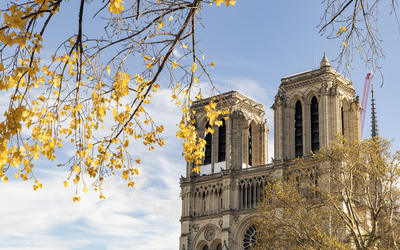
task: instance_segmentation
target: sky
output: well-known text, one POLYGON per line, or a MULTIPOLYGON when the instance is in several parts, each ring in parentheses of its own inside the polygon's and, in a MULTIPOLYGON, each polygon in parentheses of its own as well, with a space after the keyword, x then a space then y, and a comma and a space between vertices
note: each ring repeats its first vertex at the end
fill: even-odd
MULTIPOLYGON (((162 90, 152 98, 151 112, 156 123, 165 125, 163 136, 167 145, 150 152, 140 144, 131 149, 142 157, 134 188, 126 188, 127 183, 117 176, 106 179, 104 190, 106 200, 99 200, 99 194, 91 190, 87 194, 83 194, 80 202, 72 202, 75 191, 71 184, 67 189, 62 184, 69 174, 68 169, 54 167, 59 163, 38 159, 36 175, 44 187, 36 192, 32 189, 32 181, 24 182, 10 178, 8 184, 0 183, 0 249, 113 249, 178 249, 181 206, 179 179, 181 175, 185 175, 185 163, 181 155, 182 150, 181 143, 175 136, 181 112, 170 100, 171 90, 164 84, 162 90)), ((216 66, 209 72, 220 93, 235 90, 263 104, 270 129, 269 142, 269 155, 273 156, 273 113, 271 107, 283 76, 317 67, 325 51, 333 67, 337 68, 336 58, 340 50, 341 41, 328 39, 318 33, 317 26, 323 13, 324 5, 314 1, 274 1, 238 0, 233 7, 206 6, 202 11, 202 27, 197 28, 199 44, 207 60, 214 61, 216 66)), ((389 15, 390 9, 381 2, 380 28, 382 43, 387 58, 380 61, 385 83, 381 88, 381 78, 375 80, 375 94, 379 134, 393 140, 393 150, 400 150, 399 105, 395 103, 400 92, 400 82, 398 74, 400 67, 400 41, 399 28, 393 15, 389 15)), ((355 58, 349 74, 358 95, 362 95, 365 76, 369 71, 361 60, 355 58)), ((370 135, 370 104, 369 100, 363 137, 370 135)), ((72 150, 58 151, 57 159, 61 160, 71 156, 72 150)), ((203 93, 206 97, 210 90, 209 84, 200 80, 203 93)), ((7 104, 4 97, 0 99, 0 113, 3 114, 7 104)), ((68 15, 60 15, 58 21, 69 22, 68 15)), ((55 29, 52 37, 62 36, 62 31, 55 29)), ((0 92, 1 97, 7 94, 0 92)), ((45 46, 43 54, 47 53, 45 46)))

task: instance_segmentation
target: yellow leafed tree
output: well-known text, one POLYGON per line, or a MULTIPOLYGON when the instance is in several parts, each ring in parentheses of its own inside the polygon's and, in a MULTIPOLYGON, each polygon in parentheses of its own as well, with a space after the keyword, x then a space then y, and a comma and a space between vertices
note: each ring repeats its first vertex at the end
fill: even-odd
POLYGON ((280 179, 271 179, 271 184, 266 186, 263 200, 258 204, 256 209, 260 215, 255 221, 257 244, 254 249, 283 249, 288 246, 293 249, 400 249, 400 192, 399 188, 400 180, 400 150, 393 154, 390 150, 390 142, 382 138, 374 138, 351 142, 339 140, 331 145, 328 149, 322 149, 314 155, 312 159, 301 159, 287 169, 286 176, 280 179))
MULTIPOLYGON (((4 183, 8 181, 7 173, 10 168, 19 167, 13 178, 25 180, 34 179, 34 191, 43 186, 35 176, 35 162, 40 156, 55 161, 55 150, 66 144, 74 144, 76 153, 69 160, 58 165, 68 167, 71 172, 67 180, 72 179, 78 193, 78 184, 83 185, 82 189, 86 193, 88 189, 84 180, 90 178, 89 185, 100 191, 100 198, 106 198, 102 192, 102 184, 107 175, 120 173, 129 188, 134 186, 133 176, 139 174, 135 165, 141 162, 126 151, 132 140, 140 140, 152 151, 155 145, 164 146, 164 141, 160 135, 164 129, 162 125, 155 124, 146 107, 160 88, 159 80, 163 73, 170 82, 172 99, 182 109, 183 115, 177 136, 183 140, 184 154, 187 160, 199 162, 203 156, 204 140, 198 140, 194 129, 189 107, 193 93, 192 89, 201 77, 210 79, 201 57, 202 53, 196 48, 195 25, 199 22, 201 8, 205 1, 152 1, 148 0, 126 1, 119 0, 97 1, 34 0, 9 3, 2 13, 0 32, 0 91, 9 93, 9 105, 0 124, 0 176, 4 183), (57 23, 58 32, 62 29, 65 40, 60 42, 54 51, 43 51, 44 43, 52 38, 54 31, 50 27, 59 13, 74 7, 79 10, 75 16, 70 16, 71 22, 57 23), (91 32, 89 26, 95 23, 104 33, 91 32), (185 56, 172 55, 175 48, 181 48, 185 56), (183 57, 189 57, 192 61, 187 65, 181 63, 183 57), (111 124, 106 122, 110 118, 114 119, 111 124)), ((235 1, 217 1, 216 4, 234 5, 235 1)), ((73 200, 81 201, 77 195, 73 200)), ((68 186, 68 180, 63 185, 68 186)))

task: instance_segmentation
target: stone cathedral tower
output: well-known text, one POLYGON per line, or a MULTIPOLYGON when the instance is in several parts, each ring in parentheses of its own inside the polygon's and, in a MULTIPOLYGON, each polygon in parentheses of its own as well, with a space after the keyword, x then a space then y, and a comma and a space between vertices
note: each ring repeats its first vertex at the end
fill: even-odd
POLYGON ((322 147, 326 147, 336 134, 341 133, 350 140, 360 138, 359 114, 361 108, 352 83, 334 70, 324 54, 319 69, 293 74, 281 79, 281 83, 272 108, 274 112, 274 155, 272 163, 268 164, 268 126, 264 118, 264 110, 262 105, 234 91, 219 95, 219 108, 225 107, 230 109, 229 119, 220 127, 214 127, 214 134, 204 134, 208 124, 204 105, 209 104, 210 98, 193 103, 192 109, 196 110, 196 128, 199 135, 204 135, 207 144, 200 174, 192 174, 193 165, 187 162, 186 175, 180 179, 182 204, 180 250, 245 250, 250 249, 250 243, 255 243, 253 221, 257 215, 254 210, 257 199, 262 193, 263 188, 272 176, 282 176, 291 165, 291 160, 297 157, 307 157, 322 147))

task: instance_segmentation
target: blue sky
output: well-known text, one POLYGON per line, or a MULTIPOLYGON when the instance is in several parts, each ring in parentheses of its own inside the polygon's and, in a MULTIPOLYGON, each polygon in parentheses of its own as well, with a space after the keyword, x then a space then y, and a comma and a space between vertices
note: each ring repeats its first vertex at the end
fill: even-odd
MULTIPOLYGON (((180 175, 185 175, 185 163, 181 155, 182 148, 179 140, 175 138, 176 125, 180 120, 180 111, 170 100, 171 91, 164 82, 161 92, 154 96, 151 107, 154 120, 165 127, 164 137, 166 141, 166 146, 151 152, 139 144, 132 146, 132 152, 141 155, 141 164, 134 188, 126 189, 126 183, 117 176, 107 179, 104 192, 107 198, 103 200, 98 200, 98 194, 91 190, 85 195, 83 193, 81 203, 74 203, 71 199, 75 191, 71 184, 67 189, 62 184, 69 174, 68 170, 54 167, 63 159, 69 156, 70 150, 59 151, 55 162, 38 160, 36 174, 43 185, 42 189, 34 192, 32 188, 33 182, 10 181, 5 185, 0 182, 0 249, 177 249, 180 235, 180 218, 181 206, 179 182, 180 175)), ((248 1, 238 0, 233 7, 206 6, 202 11, 202 21, 205 28, 197 27, 200 48, 205 53, 205 59, 216 63, 214 69, 209 71, 219 91, 224 92, 234 89, 263 104, 271 131, 269 137, 269 155, 273 156, 273 115, 271 107, 282 77, 291 74, 316 67, 325 52, 333 67, 337 67, 336 63, 332 61, 339 54, 341 41, 337 40, 329 40, 319 34, 317 26, 325 6, 315 1, 248 1)), ((398 127, 400 121, 397 100, 400 90, 400 78, 398 74, 400 67, 400 41, 399 28, 394 17, 388 15, 390 10, 381 4, 380 28, 386 59, 380 61, 385 81, 384 87, 380 87, 381 79, 377 79, 375 85, 375 96, 377 105, 379 134, 389 139, 396 139, 393 143, 393 150, 400 150, 400 133, 398 127)), ((354 58, 351 78, 358 95, 362 95, 365 76, 369 72, 361 60, 354 58)), ((365 123, 364 136, 370 134, 370 112, 368 109, 365 123)), ((209 94, 210 88, 207 82, 199 81, 205 95, 209 94)), ((62 31, 55 29, 51 39, 62 38, 62 31)), ((0 114, 4 112, 6 105, 3 99, 0 103, 0 114)), ((61 15, 58 21, 69 22, 68 15, 61 15)), ((50 53, 48 44, 43 53, 50 53)), ((7 96, 1 91, 0 96, 7 96)), ((74 13, 73 7, 69 13, 74 13)))

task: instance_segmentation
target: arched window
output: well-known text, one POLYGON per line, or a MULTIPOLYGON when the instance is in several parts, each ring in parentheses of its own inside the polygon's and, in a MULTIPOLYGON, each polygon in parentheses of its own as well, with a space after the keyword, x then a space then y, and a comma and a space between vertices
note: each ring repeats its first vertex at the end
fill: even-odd
POLYGON ((250 226, 248 230, 246 232, 244 236, 243 242, 243 246, 245 250, 249 250, 253 248, 256 244, 256 239, 255 235, 256 229, 254 226, 250 226))
POLYGON ((315 152, 319 150, 319 121, 318 106, 318 102, 316 97, 313 97, 311 103, 311 133, 312 151, 315 152))
POLYGON ((209 248, 206 244, 202 249, 203 250, 209 250, 209 248))
MULTIPOLYGON (((212 134, 206 132, 205 139, 206 142, 205 151, 204 165, 211 164, 212 146, 212 134)), ((207 123, 206 128, 207 129, 211 127, 209 123, 207 123)))
POLYGON ((248 131, 248 165, 251 166, 252 166, 252 133, 251 126, 250 124, 248 131))
POLYGON ((221 162, 226 160, 226 128, 224 119, 222 119, 222 124, 219 128, 218 143, 218 162, 221 162))
POLYGON ((219 243, 216 248, 216 250, 222 250, 222 245, 223 244, 219 243))
POLYGON ((300 156, 300 158, 303 154, 303 140, 302 121, 302 106, 300 101, 298 101, 296 102, 295 113, 295 155, 296 157, 300 156))
POLYGON ((341 108, 341 116, 342 130, 342 134, 344 137, 344 116, 343 105, 341 108))

